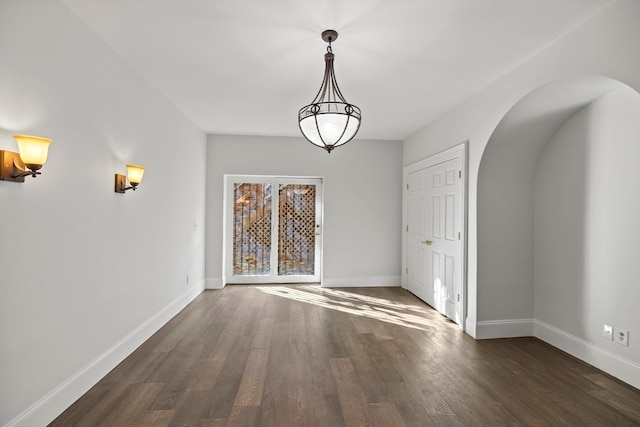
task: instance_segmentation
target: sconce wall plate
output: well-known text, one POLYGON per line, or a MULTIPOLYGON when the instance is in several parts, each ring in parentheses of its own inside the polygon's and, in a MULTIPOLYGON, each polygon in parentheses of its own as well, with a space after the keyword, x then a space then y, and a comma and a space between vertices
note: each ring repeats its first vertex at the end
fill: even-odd
POLYGON ((124 194, 125 193, 126 183, 126 176, 121 174, 115 174, 115 192, 124 194))
POLYGON ((26 168, 20 157, 19 153, 5 150, 0 150, 0 180, 15 182, 25 182, 25 175, 19 176, 26 168))

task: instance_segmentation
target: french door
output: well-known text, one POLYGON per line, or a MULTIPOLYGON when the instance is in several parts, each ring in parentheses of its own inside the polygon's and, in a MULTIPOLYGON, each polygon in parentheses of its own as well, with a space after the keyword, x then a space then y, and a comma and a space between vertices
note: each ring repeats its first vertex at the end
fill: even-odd
POLYGON ((321 281, 322 213, 322 178, 226 175, 225 180, 225 283, 316 283, 321 281))

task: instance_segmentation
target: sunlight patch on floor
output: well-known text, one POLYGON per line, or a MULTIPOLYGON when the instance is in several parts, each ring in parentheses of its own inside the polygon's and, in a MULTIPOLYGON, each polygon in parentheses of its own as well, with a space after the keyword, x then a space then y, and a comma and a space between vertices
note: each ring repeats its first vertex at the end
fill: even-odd
POLYGON ((293 287, 283 286, 256 286, 256 289, 269 294, 293 300, 316 305, 321 307, 346 313, 378 320, 397 325, 422 330, 449 326, 440 320, 433 320, 411 313, 418 313, 429 314, 429 309, 415 305, 408 305, 385 299, 338 290, 322 288, 315 286, 297 286, 293 287))

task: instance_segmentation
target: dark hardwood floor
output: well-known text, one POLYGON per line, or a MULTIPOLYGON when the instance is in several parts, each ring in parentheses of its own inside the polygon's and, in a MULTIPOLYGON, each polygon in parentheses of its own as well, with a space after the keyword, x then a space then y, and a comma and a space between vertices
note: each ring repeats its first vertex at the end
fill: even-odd
POLYGON ((206 291, 62 414, 50 426, 278 426, 621 426, 640 425, 640 391, 534 338, 475 341, 408 292, 400 288, 323 289, 316 286, 227 286, 224 290, 206 291))

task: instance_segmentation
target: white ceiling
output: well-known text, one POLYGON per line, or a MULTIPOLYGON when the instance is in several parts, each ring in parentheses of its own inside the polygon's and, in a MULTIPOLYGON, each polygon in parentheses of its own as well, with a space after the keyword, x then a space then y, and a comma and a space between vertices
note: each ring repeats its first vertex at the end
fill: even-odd
POLYGON ((61 0, 135 70, 153 85, 189 118, 207 133, 288 136, 298 136, 297 111, 315 97, 322 79, 326 44, 319 34, 330 27, 340 33, 333 45, 337 81, 347 100, 361 108, 363 117, 358 138, 393 140, 402 140, 467 99, 610 3, 606 0, 413 0, 409 1, 217 0, 61 0))

